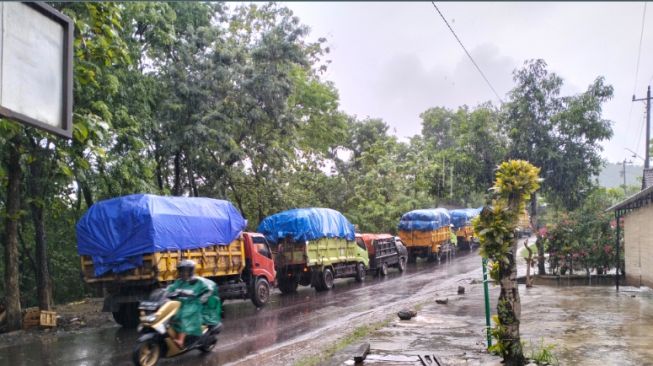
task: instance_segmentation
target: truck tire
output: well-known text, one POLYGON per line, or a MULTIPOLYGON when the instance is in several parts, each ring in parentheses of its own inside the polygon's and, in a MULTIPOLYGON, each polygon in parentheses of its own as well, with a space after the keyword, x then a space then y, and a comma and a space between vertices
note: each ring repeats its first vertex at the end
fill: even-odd
POLYGON ((289 278, 279 279, 279 288, 282 293, 285 294, 295 293, 297 290, 299 284, 299 280, 293 277, 289 278))
POLYGON ((259 307, 263 307, 269 300, 270 296, 270 287, 269 282, 264 278, 262 277, 255 280, 254 284, 251 289, 251 300, 255 306, 259 307))
POLYGON ((365 267, 363 263, 358 263, 356 267, 356 272, 355 279, 357 282, 361 282, 364 281, 366 275, 366 271, 365 267))
POLYGON ((404 257, 400 257, 399 260, 397 268, 399 269, 399 272, 404 272, 406 267, 406 258, 404 257))
POLYGON ((410 253, 408 254, 408 258, 407 262, 413 264, 417 263, 416 262, 416 256, 414 254, 410 253))
POLYGON ((379 270, 379 275, 383 277, 387 276, 388 272, 388 266, 386 262, 383 262, 380 267, 379 270))
POLYGON ((113 317, 116 322, 120 325, 125 328, 135 328, 139 325, 139 320, 138 303, 121 303, 118 312, 112 312, 113 317))
POLYGON ((320 271, 319 282, 316 287, 315 287, 317 291, 321 292, 324 291, 328 291, 332 289, 334 281, 334 276, 332 270, 328 268, 325 268, 321 273, 320 271))

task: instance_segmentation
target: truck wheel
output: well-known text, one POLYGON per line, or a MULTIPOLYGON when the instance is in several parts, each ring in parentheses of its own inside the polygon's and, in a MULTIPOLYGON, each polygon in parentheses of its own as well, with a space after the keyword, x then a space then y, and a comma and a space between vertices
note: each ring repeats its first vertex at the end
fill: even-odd
POLYGON ((265 278, 258 278, 255 282, 251 292, 251 300, 257 307, 261 307, 265 305, 268 301, 270 296, 270 286, 268 282, 265 278))
POLYGON ((399 260, 398 264, 398 268, 400 272, 404 272, 406 267, 406 258, 404 257, 400 257, 399 260))
POLYGON ((388 266, 386 262, 383 262, 379 270, 379 274, 384 277, 387 276, 388 270, 388 266))
POLYGON ((298 280, 293 277, 291 278, 285 278, 281 280, 280 278, 279 283, 279 287, 280 291, 284 294, 288 294, 296 292, 299 284, 298 280))
POLYGON ((124 303, 120 305, 118 312, 112 312, 113 317, 116 322, 125 328, 136 328, 139 323, 138 303, 124 303))
POLYGON ((356 267, 356 274, 355 278, 357 282, 360 282, 364 281, 366 275, 366 271, 365 267, 363 263, 358 263, 356 267))
POLYGON ((334 277, 333 273, 330 268, 325 268, 320 274, 319 283, 320 281, 319 286, 315 287, 317 291, 327 291, 332 289, 334 281, 334 277))
POLYGON ((415 264, 416 262, 416 256, 413 254, 409 254, 408 257, 408 263, 415 264))

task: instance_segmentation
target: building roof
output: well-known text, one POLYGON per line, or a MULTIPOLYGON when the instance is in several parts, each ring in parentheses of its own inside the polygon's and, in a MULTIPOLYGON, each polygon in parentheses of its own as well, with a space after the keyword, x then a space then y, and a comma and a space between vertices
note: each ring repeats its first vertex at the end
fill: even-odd
POLYGON ((653 184, 647 188, 610 207, 605 211, 616 211, 618 216, 622 216, 629 211, 640 208, 644 206, 653 202, 653 184))

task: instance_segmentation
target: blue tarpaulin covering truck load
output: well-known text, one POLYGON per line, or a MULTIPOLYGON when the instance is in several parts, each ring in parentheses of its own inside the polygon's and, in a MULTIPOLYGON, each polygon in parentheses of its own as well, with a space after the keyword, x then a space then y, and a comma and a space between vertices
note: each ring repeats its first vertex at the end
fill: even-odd
POLYGON ((97 276, 110 272, 122 272, 142 265, 142 254, 173 250, 195 249, 213 245, 228 245, 235 240, 246 227, 247 222, 236 208, 229 201, 196 197, 169 197, 146 194, 135 194, 98 202, 92 206, 77 224, 78 254, 92 256, 97 276))
POLYGON ((414 262, 418 256, 430 260, 439 260, 441 256, 452 252, 450 223, 451 219, 448 210, 443 208, 434 208, 432 209, 423 209, 415 210, 405 213, 401 218, 398 226, 400 238, 408 250, 408 258, 409 262, 414 262))
POLYGON ((449 226, 450 222, 450 216, 448 210, 441 208, 436 208, 432 209, 426 209, 414 210, 404 214, 401 218, 399 225, 399 230, 410 231, 414 230, 421 231, 430 231, 438 229, 445 226, 449 226))
POLYGON ((266 218, 259 224, 258 232, 263 233, 269 242, 275 244, 287 237, 291 237, 293 241, 298 242, 312 241, 323 238, 340 238, 352 241, 355 239, 355 230, 353 225, 339 212, 335 210, 326 208, 299 208, 281 212, 266 218))
POLYGON ((184 197, 166 197, 142 194, 137 194, 101 201, 92 206, 77 224, 78 243, 83 279, 89 285, 101 289, 106 294, 103 311, 110 311, 118 323, 125 326, 137 326, 139 317, 138 304, 153 292, 167 286, 178 277, 177 265, 186 258, 196 261, 195 274, 210 279, 218 285, 220 297, 224 300, 250 298, 258 308, 268 302, 271 287, 277 282, 271 251, 263 235, 244 231, 248 222, 230 202, 208 198, 184 197))
POLYGON ((301 208, 281 212, 266 218, 259 225, 258 232, 262 233, 272 245, 273 250, 276 254, 275 261, 277 272, 277 280, 279 288, 283 293, 295 292, 298 286, 312 286, 318 291, 331 290, 335 278, 354 277, 359 281, 363 280, 369 264, 368 254, 364 244, 360 246, 356 243, 354 226, 338 211, 324 208, 301 208))
POLYGON ((481 209, 469 208, 463 209, 455 209, 449 211, 451 218, 451 224, 453 224, 455 228, 460 228, 466 226, 471 226, 471 220, 475 217, 479 215, 481 209))
POLYGON ((478 241, 478 239, 474 232, 472 225, 472 220, 480 214, 481 208, 476 209, 472 208, 468 208, 464 209, 460 209, 450 210, 451 222, 454 227, 454 231, 457 238, 458 248, 463 249, 473 249, 473 247, 478 241))

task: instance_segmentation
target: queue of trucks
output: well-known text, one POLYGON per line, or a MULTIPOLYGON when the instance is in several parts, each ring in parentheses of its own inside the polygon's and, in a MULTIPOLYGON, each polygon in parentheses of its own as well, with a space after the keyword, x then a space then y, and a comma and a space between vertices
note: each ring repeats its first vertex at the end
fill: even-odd
POLYGON ((103 311, 112 312, 116 322, 126 327, 135 327, 139 321, 138 303, 147 299, 153 291, 166 286, 177 278, 177 264, 184 259, 192 259, 197 263, 196 274, 213 280, 219 287, 221 299, 250 299, 255 306, 262 307, 268 302, 272 289, 276 287, 284 294, 296 292, 299 286, 311 286, 317 291, 329 291, 337 278, 352 278, 362 282, 368 273, 385 277, 391 267, 403 272, 408 262, 413 262, 419 257, 435 261, 453 252, 452 235, 456 235, 459 243, 471 247, 476 240, 471 227, 471 219, 480 211, 471 209, 462 214, 444 209, 415 210, 403 215, 398 226, 399 234, 356 233, 354 227, 340 212, 325 208, 306 208, 284 211, 265 218, 254 233, 245 231, 248 223, 230 202, 208 198, 166 197, 140 194, 121 197, 99 202, 92 206, 77 225, 78 251, 81 257, 82 277, 87 284, 100 289, 105 296, 103 311))

